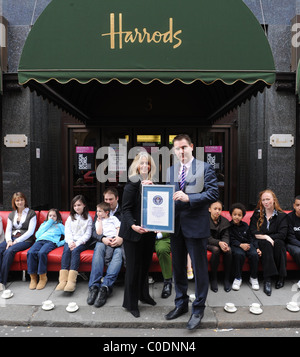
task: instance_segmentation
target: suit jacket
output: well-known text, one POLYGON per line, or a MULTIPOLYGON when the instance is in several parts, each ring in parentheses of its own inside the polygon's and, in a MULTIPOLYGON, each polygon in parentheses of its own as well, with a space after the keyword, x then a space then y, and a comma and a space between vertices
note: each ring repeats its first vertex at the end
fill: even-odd
MULTIPOLYGON (((125 186, 122 198, 122 218, 119 236, 126 240, 135 241, 139 241, 142 235, 134 231, 131 227, 134 224, 140 226, 141 224, 141 180, 136 177, 136 179, 132 177, 132 181, 128 181, 125 186)), ((155 235, 155 233, 150 232, 146 234, 151 234, 155 235)))
MULTIPOLYGON (((183 190, 189 197, 189 202, 175 201, 175 236, 181 231, 186 238, 208 238, 210 235, 210 230, 209 213, 208 209, 210 204, 218 199, 218 191, 217 178, 214 170, 212 166, 200 160, 194 159, 188 172, 184 189, 183 190)), ((168 183, 175 186, 175 191, 179 191, 179 184, 178 180, 180 167, 180 162, 179 162, 168 169, 167 176, 168 183)))

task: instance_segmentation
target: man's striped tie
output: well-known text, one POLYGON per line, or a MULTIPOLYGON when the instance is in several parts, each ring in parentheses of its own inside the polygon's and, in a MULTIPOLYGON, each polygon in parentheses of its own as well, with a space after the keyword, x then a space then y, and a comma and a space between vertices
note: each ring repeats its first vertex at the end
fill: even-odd
POLYGON ((180 181, 179 184, 180 190, 183 190, 186 180, 186 167, 184 164, 182 170, 180 177, 180 181))

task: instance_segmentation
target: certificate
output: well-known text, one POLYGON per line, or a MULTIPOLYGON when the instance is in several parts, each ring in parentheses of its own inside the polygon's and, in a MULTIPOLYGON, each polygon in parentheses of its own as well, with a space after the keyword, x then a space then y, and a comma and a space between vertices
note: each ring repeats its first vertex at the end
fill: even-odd
POLYGON ((150 231, 156 231, 167 232, 174 233, 174 205, 173 196, 175 189, 175 185, 142 185, 141 216, 142 227, 146 228, 150 231))

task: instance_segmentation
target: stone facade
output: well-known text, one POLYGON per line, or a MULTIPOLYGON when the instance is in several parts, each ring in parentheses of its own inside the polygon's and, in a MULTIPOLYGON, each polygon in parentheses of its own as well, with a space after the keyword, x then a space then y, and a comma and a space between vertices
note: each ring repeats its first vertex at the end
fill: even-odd
MULTIPOLYGON (((297 103, 293 83, 286 85, 286 89, 280 90, 277 82, 270 89, 266 89, 263 93, 254 98, 239 109, 239 123, 240 153, 240 164, 247 173, 240 180, 240 200, 249 203, 249 208, 253 208, 256 204, 259 192, 267 188, 274 190, 282 207, 290 210, 295 194, 295 182, 296 178, 295 173, 296 162, 295 157, 295 145, 290 148, 275 148, 270 145, 270 136, 274 134, 291 134, 296 137, 296 111, 297 103), (262 150, 262 158, 258 159, 258 149, 262 150), (247 150, 242 148, 245 138, 247 143, 247 150)), ((290 73, 291 57, 291 21, 294 16, 299 13, 299 1, 277 0, 262 1, 262 10, 259 1, 245 0, 246 4, 262 24, 266 23, 269 42, 274 56, 276 72, 290 73)))
MULTIPOLYGON (((27 195, 31 207, 38 209, 43 208, 60 207, 61 184, 60 177, 62 173, 61 162, 61 111, 26 88, 19 88, 16 75, 23 46, 32 25, 51 0, 2 0, 2 14, 8 21, 8 52, 9 72, 6 76, 2 105, 2 142, 1 146, 3 181, 3 209, 9 210, 12 192, 22 191, 27 195), (7 134, 24 134, 30 139, 26 148, 6 148, 3 144, 3 137, 7 134), (37 149, 40 149, 40 158, 37 158, 37 149)), ((239 107, 237 124, 239 133, 238 158, 238 200, 247 204, 249 209, 255 206, 259 191, 268 188, 273 189, 278 197, 282 208, 290 209, 294 195, 300 193, 295 191, 295 172, 296 162, 295 145, 290 148, 273 148, 269 143, 271 134, 291 134, 296 137, 296 121, 297 99, 288 79, 286 89, 280 90, 276 84, 239 107), (262 158, 258 159, 258 150, 262 151, 262 158)), ((267 25, 268 38, 273 52, 277 73, 290 73, 291 53, 291 20, 296 14, 300 14, 300 0, 261 0, 243 0, 261 23, 267 25)))

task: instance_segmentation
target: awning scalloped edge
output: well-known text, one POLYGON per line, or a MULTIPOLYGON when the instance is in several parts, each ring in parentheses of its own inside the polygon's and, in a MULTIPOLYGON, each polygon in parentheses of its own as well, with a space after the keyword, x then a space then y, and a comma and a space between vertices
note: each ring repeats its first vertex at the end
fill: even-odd
POLYGON ((179 78, 175 78, 169 81, 164 81, 158 78, 154 78, 148 81, 142 80, 138 78, 133 78, 128 81, 121 80, 117 78, 112 78, 106 81, 96 78, 92 78, 87 81, 82 81, 76 78, 71 78, 66 81, 62 81, 56 78, 52 77, 44 81, 40 81, 35 78, 30 78, 24 82, 19 82, 20 85, 26 85, 29 81, 34 81, 40 84, 45 84, 53 80, 61 84, 67 84, 72 81, 75 81, 81 84, 87 84, 94 80, 102 84, 107 84, 113 81, 117 81, 123 85, 127 85, 133 82, 133 81, 137 81, 144 85, 150 84, 155 81, 157 81, 163 84, 169 85, 176 81, 180 81, 181 83, 189 85, 199 81, 208 86, 213 84, 218 81, 222 82, 226 85, 233 85, 237 82, 240 81, 246 84, 251 85, 255 84, 258 82, 263 82, 270 87, 274 82, 270 83, 262 79, 258 79, 254 81, 246 81, 243 79, 239 78, 231 82, 227 82, 220 78, 217 78, 209 83, 203 80, 196 78, 190 81, 185 81, 179 78))

